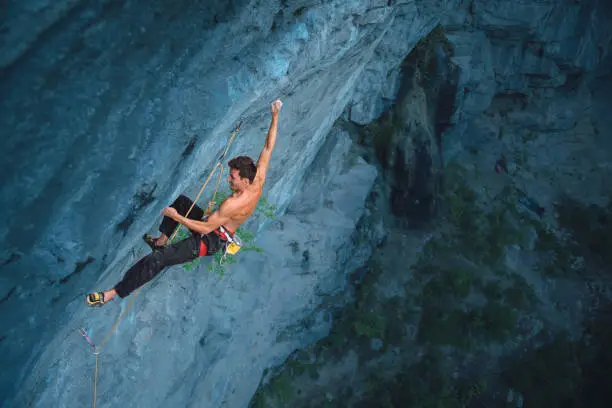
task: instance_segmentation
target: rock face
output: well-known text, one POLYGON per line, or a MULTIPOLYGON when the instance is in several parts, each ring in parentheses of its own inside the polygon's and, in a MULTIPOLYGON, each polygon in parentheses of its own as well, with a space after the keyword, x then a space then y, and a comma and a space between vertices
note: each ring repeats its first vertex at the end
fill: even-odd
MULTIPOLYGON (((196 6, 188 2, 36 2, 11 2, 5 6, 2 25, 1 125, 3 134, 1 208, 7 219, 0 232, 3 248, 0 287, 2 367, 0 391, 4 405, 89 403, 92 392, 93 360, 76 329, 83 326, 98 344, 127 302, 99 311, 84 310, 81 297, 88 291, 113 285, 131 263, 146 253, 139 237, 158 223, 160 210, 180 192, 195 192, 214 165, 236 123, 242 118, 242 127, 230 154, 258 155, 267 129, 269 102, 279 96, 285 103, 265 195, 280 216, 303 188, 302 181, 336 119, 351 102, 371 103, 373 90, 389 98, 389 91, 377 82, 355 94, 356 85, 368 83, 362 76, 397 76, 397 66, 413 43, 430 29, 434 21, 375 2, 333 2, 322 6, 300 1, 218 1, 196 6)), ((292 306, 277 303, 277 310, 301 310, 276 320, 268 310, 273 292, 258 289, 257 265, 264 270, 264 258, 244 256, 252 265, 232 267, 256 281, 238 286, 248 300, 236 301, 236 294, 220 299, 238 272, 228 273, 224 279, 198 276, 176 268, 142 292, 134 307, 105 346, 104 352, 118 357, 101 361, 99 397, 103 407, 121 404, 140 406, 199 404, 204 398, 210 405, 245 406, 264 368, 283 359, 289 350, 322 334, 322 328, 306 336, 290 335, 281 348, 252 365, 249 342, 269 324, 275 334, 300 321, 316 305, 310 296, 285 298, 292 306), (249 322, 259 314, 267 323, 252 332, 230 313, 238 301, 248 312, 249 322), (131 385, 147 379, 154 385, 151 395, 134 395, 131 385), (234 335, 241 352, 227 348, 232 327, 245 329, 234 335), (221 360, 225 354, 236 357, 236 368, 221 360), (172 363, 151 357, 162 354, 172 356, 172 363), (218 316, 209 309, 207 302, 219 304, 218 316), (253 373, 240 367, 244 364, 254 367, 253 373), (199 388, 205 373, 206 388, 199 388), (232 376, 247 376, 238 383, 232 376)), ((330 187, 330 207, 323 212, 346 225, 330 250, 351 232, 373 172, 355 170, 340 178, 343 185, 330 187), (345 190, 350 200, 339 195, 345 190)), ((333 256, 319 261, 319 249, 307 261, 319 269, 335 273, 319 295, 342 288, 343 267, 333 256)), ((266 225, 261 217, 246 225, 254 233, 266 225)), ((307 230, 308 221, 285 221, 298 231, 307 230)), ((289 246, 281 256, 293 256, 289 246)), ((369 111, 373 118, 381 109, 369 111)))
MULTIPOLYGON (((435 93, 440 100, 453 99, 453 108, 429 129, 423 128, 418 141, 430 141, 428 148, 396 136, 391 144, 408 153, 399 162, 412 169, 415 150, 428 153, 431 169, 473 147, 488 146, 475 162, 486 166, 522 136, 539 154, 509 164, 529 197, 537 190, 545 207, 558 189, 591 201, 600 200, 610 169, 604 148, 580 157, 599 166, 588 187, 580 180, 551 170, 548 178, 529 185, 525 163, 572 165, 579 169, 568 147, 611 146, 600 129, 608 129, 609 115, 584 115, 603 111, 609 88, 610 6, 605 1, 508 3, 503 1, 358 1, 309 2, 298 0, 209 1, 198 6, 188 2, 106 0, 97 2, 65 1, 13 1, 5 5, 0 34, 0 126, 3 136, 0 207, 7 221, 0 228, 2 247, 0 286, 0 365, 0 398, 5 406, 65 406, 91 403, 94 360, 76 329, 83 326, 99 344, 128 302, 85 311, 81 298, 87 291, 113 285, 131 263, 147 252, 138 238, 157 224, 160 210, 180 192, 194 193, 211 170, 238 120, 243 124, 229 155, 258 155, 267 127, 269 101, 280 96, 285 102, 265 194, 268 202, 277 207, 275 222, 259 216, 247 224, 265 253, 246 253, 221 279, 206 272, 206 265, 190 272, 175 266, 145 289, 100 354, 98 406, 246 406, 265 368, 282 362, 289 353, 324 336, 330 325, 321 297, 343 291, 346 274, 367 256, 367 250, 353 260, 351 238, 376 172, 356 155, 343 129, 331 127, 341 115, 361 125, 370 122, 394 105, 402 84, 400 64, 419 40, 441 24, 453 49, 451 61, 456 70, 454 97, 435 93), (147 383, 147 393, 133 392, 147 383)), ((396 191, 396 209, 402 210, 415 192, 428 196, 432 189, 413 186, 396 191)), ((412 95, 434 95, 421 85, 412 95)), ((441 50, 434 58, 450 58, 441 50)))
MULTIPOLYGON (((350 139, 342 131, 333 131, 323 144, 315 161, 319 166, 307 175, 294 201, 301 211, 276 218, 268 230, 260 234, 255 246, 260 252, 243 252, 238 263, 226 267, 224 278, 208 272, 204 264, 198 269, 170 268, 161 279, 154 281, 137 299, 127 318, 105 346, 99 360, 98 403, 103 406, 246 406, 256 388, 261 374, 270 364, 279 364, 294 350, 325 336, 332 321, 323 304, 323 294, 341 293, 346 281, 346 265, 353 249, 347 241, 361 215, 365 199, 376 176, 376 170, 350 151, 350 139), (147 392, 133 392, 146 383, 147 392), (308 209, 301 206, 307 201, 314 205, 308 209)), ((38 387, 39 382, 51 373, 55 377, 52 387, 45 387, 39 395, 18 394, 16 401, 20 404, 43 404, 51 399, 56 405, 89 404, 93 396, 91 383, 95 360, 84 341, 75 336, 71 327, 61 330, 49 346, 53 353, 44 353, 25 383, 25 388, 38 387)), ((118 305, 108 304, 97 316, 74 305, 73 321, 86 321, 91 337, 103 339, 128 302, 118 305)))
MULTIPOLYGON (((336 320, 329 337, 295 354, 257 391, 255 406, 317 407, 426 406, 503 406, 506 398, 514 406, 605 405, 611 396, 601 382, 600 361, 608 360, 610 298, 609 254, 601 249, 612 247, 610 229, 612 217, 611 160, 610 120, 603 112, 612 100, 603 96, 611 88, 609 5, 602 2, 520 2, 475 1, 440 14, 440 25, 420 41, 402 63, 402 77, 394 103, 376 122, 365 127, 364 143, 375 150, 382 174, 374 188, 390 200, 373 200, 385 217, 386 240, 362 269, 370 271, 354 288, 356 301, 348 305, 336 320)), ((427 12, 432 2, 419 2, 427 12)))

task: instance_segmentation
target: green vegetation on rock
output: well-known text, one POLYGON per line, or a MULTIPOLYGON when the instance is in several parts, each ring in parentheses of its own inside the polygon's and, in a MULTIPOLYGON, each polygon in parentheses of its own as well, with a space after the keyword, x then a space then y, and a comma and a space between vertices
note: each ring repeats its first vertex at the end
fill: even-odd
MULTIPOLYGON (((225 265, 237 263, 235 257, 231 255, 224 256, 224 251, 221 250, 214 255, 212 260, 208 266, 208 270, 222 277, 225 272, 225 265)), ((255 237, 253 233, 243 227, 237 229, 236 234, 241 240, 243 244, 239 253, 250 251, 263 252, 263 248, 259 247, 254 244, 255 237)), ((261 197, 257 205, 254 213, 269 219, 274 219, 277 208, 269 203, 264 197, 261 197)), ((226 192, 220 191, 214 197, 212 210, 214 211, 230 194, 226 192)), ((177 233, 175 240, 177 242, 182 240, 190 236, 190 232, 185 227, 181 227, 177 233)), ((183 269, 190 270, 198 267, 203 258, 197 258, 191 262, 183 265, 183 269)))

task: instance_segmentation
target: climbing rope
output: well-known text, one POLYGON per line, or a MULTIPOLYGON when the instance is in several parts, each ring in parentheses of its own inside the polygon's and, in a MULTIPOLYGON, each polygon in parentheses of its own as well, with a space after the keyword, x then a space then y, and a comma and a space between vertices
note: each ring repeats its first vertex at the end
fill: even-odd
MULTIPOLYGON (((93 407, 96 408, 97 396, 97 385, 99 361, 99 354, 109 338, 114 333, 118 326, 132 306, 140 293, 143 287, 140 287, 135 293, 125 310, 121 314, 119 318, 98 347, 95 344, 87 334, 84 328, 79 329, 79 332, 92 347, 92 352, 95 356, 94 388, 93 407)), ((196 204, 218 167, 220 169, 219 176, 217 180, 212 198, 209 202, 205 213, 210 214, 219 186, 223 171, 223 166, 222 162, 224 161, 229 149, 239 130, 242 122, 239 121, 227 143, 224 151, 213 168, 187 212, 185 216, 188 216, 196 204)), ((180 223, 168 240, 167 244, 171 243, 182 226, 180 223)))
MULTIPOLYGON (((200 190, 193 201, 185 216, 187 217, 191 211, 198 201, 206 186, 212 177, 217 168, 220 168, 219 176, 216 183, 212 198, 209 202, 204 214, 210 214, 219 187, 220 182, 223 172, 223 162, 229 150, 229 149, 239 130, 242 122, 240 121, 237 125, 228 142, 225 149, 200 190)), ((172 241, 178 232, 182 225, 179 224, 168 241, 172 241)))

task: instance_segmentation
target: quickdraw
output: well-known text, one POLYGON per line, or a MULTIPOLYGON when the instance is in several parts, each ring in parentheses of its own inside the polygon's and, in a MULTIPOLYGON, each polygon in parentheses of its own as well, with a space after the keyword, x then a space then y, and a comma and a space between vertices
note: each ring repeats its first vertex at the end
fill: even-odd
POLYGON ((99 352, 96 350, 96 346, 91 339, 87 334, 85 329, 84 328, 80 328, 79 331, 80 333, 91 346, 92 350, 92 353, 96 354, 99 352))

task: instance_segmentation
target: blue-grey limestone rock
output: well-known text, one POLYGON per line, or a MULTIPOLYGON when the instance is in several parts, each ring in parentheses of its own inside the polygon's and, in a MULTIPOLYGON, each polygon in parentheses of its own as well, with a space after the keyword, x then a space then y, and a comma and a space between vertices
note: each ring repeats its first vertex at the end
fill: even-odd
MULTIPOLYGON (((285 102, 265 193, 267 200, 278 207, 276 222, 254 217, 247 225, 267 252, 243 254, 222 280, 202 267, 191 272, 175 267, 145 288, 100 355, 98 406, 246 406, 265 368, 283 361, 292 350, 322 337, 330 324, 317 296, 342 290, 351 248, 348 244, 375 171, 357 158, 340 167, 334 154, 322 163, 313 164, 327 137, 339 139, 331 149, 341 155, 346 138, 330 131, 337 118, 350 107, 352 120, 363 124, 378 117, 391 102, 400 82, 400 63, 418 40, 440 23, 457 49, 452 61, 461 69, 452 128, 445 134, 444 155, 462 159, 461 148, 488 141, 471 165, 487 167, 509 140, 535 131, 547 133, 529 145, 548 152, 516 163, 518 186, 549 204, 553 192, 562 188, 595 199, 610 172, 609 160, 591 161, 598 166, 588 185, 548 168, 552 184, 520 171, 526 163, 552 163, 565 170, 576 167, 567 146, 586 146, 579 135, 593 137, 598 146, 609 146, 609 140, 590 131, 610 125, 605 108, 610 76, 592 73, 610 54, 609 6, 602 0, 575 2, 537 1, 532 2, 423 0, 414 2, 352 1, 313 2, 268 0, 210 1, 205 5, 161 1, 12 1, 4 5, 0 27, 0 127, 2 134, 0 208, 6 221, 1 227, 0 322, 0 396, 4 406, 68 406, 91 403, 94 359, 76 329, 84 327, 98 344, 127 305, 125 300, 95 311, 83 308, 84 293, 114 284, 129 265, 146 253, 139 236, 157 226, 160 211, 180 192, 195 193, 221 153, 237 121, 243 125, 229 155, 258 155, 268 125, 270 100, 280 96, 285 102), (529 101, 524 111, 512 108, 501 118, 498 105, 509 101, 516 105, 529 101), (321 178, 312 190, 304 186, 305 175, 318 169, 321 178), (284 245, 289 240, 309 249, 308 258, 284 245), (600 112, 593 124, 584 118, 584 112, 600 112), (587 87, 592 75, 602 85, 587 87), (327 195, 317 191, 326 179, 327 195), (564 96, 575 91, 584 97, 564 96), (502 122, 506 133, 498 137, 502 122)), ((369 253, 362 246, 358 260, 369 253)))

